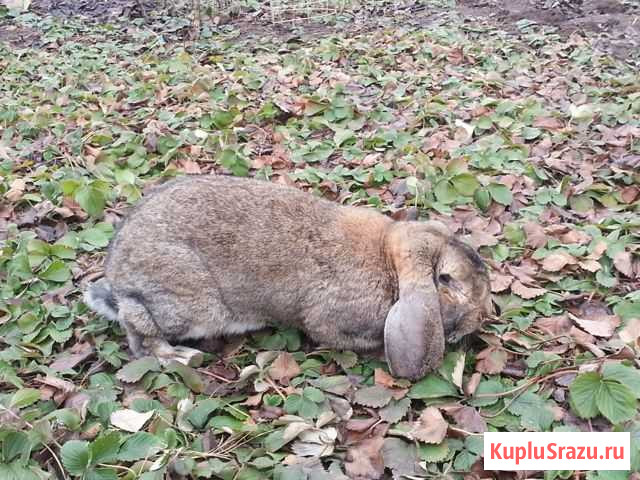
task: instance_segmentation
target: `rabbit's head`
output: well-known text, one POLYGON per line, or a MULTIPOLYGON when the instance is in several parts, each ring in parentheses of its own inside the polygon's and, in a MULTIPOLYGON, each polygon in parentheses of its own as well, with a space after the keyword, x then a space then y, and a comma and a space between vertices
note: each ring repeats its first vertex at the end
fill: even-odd
POLYGON ((390 368, 395 375, 414 379, 423 376, 427 371, 437 367, 443 356, 446 343, 455 343, 468 334, 478 329, 485 317, 491 313, 492 307, 488 271, 480 256, 470 247, 451 236, 445 226, 438 222, 399 222, 392 224, 385 239, 385 247, 398 278, 399 298, 388 314, 385 325, 385 352, 390 368))

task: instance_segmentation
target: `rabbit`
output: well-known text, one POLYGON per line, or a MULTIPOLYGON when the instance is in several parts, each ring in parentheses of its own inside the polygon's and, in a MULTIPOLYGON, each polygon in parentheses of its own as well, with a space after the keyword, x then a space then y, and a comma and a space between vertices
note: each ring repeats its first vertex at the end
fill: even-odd
POLYGON ((144 198, 122 221, 108 249, 103 278, 89 286, 85 293, 85 303, 95 311, 122 324, 134 356, 155 355, 161 362, 184 361, 194 349, 172 345, 200 339, 212 339, 259 330, 267 326, 290 326, 299 328, 312 340, 327 347, 362 352, 383 350, 392 375, 415 380, 439 366, 447 343, 454 343, 477 329, 492 307, 488 273, 483 260, 473 249, 452 236, 440 222, 396 221, 373 209, 341 205, 291 187, 260 180, 210 175, 195 175, 169 181, 144 198))

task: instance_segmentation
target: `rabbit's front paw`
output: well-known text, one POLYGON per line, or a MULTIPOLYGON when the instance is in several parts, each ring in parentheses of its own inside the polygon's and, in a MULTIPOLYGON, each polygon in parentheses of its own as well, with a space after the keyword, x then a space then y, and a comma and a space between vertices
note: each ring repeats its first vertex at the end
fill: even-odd
POLYGON ((203 361, 203 352, 196 349, 183 346, 171 346, 166 340, 153 338, 155 339, 150 339, 145 347, 156 357, 161 364, 165 366, 174 361, 188 366, 195 367, 200 366, 203 361))

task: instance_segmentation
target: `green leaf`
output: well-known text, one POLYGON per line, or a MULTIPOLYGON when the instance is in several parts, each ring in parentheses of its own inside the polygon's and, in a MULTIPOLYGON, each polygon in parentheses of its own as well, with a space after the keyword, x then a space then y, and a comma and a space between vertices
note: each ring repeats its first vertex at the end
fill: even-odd
POLYGON ((640 370, 620 363, 606 363, 602 371, 604 380, 617 381, 629 388, 632 391, 636 398, 640 398, 640 370))
POLYGON ((91 463, 94 465, 101 463, 109 463, 116 460, 120 445, 120 435, 116 431, 102 436, 92 442, 91 443, 89 448, 91 455, 91 463))
POLYGON ((216 410, 220 409, 223 405, 222 400, 215 398, 208 398, 201 401, 197 402, 196 406, 188 413, 187 420, 195 427, 199 429, 204 427, 210 415, 216 410))
POLYGON ((316 403, 320 403, 324 401, 325 397, 322 391, 315 387, 305 387, 303 391, 303 397, 316 403))
POLYGON ((215 429, 226 430, 231 430, 237 432, 247 431, 248 427, 245 423, 230 416, 222 415, 224 416, 215 416, 208 422, 208 426, 215 429))
POLYGON ((272 432, 265 437, 263 444, 266 450, 271 452, 275 452, 281 449, 285 445, 290 442, 294 438, 288 439, 284 438, 284 429, 280 429, 272 432))
POLYGON ((596 403, 596 392, 599 390, 601 377, 599 373, 595 372, 587 372, 577 376, 569 386, 570 398, 570 402, 573 408, 580 417, 585 418, 594 418, 598 413, 598 407, 596 403))
POLYGON ((454 187, 459 194, 467 196, 473 196, 476 191, 480 186, 478 181, 475 176, 470 173, 462 173, 451 178, 451 181, 454 187))
POLYGON ((8 432, 4 437, 2 443, 2 457, 5 462, 10 462, 20 455, 23 460, 19 463, 26 464, 30 456, 32 447, 31 443, 27 434, 23 432, 8 432))
POLYGON ((446 439, 439 444, 425 444, 419 443, 417 452, 420 459, 428 463, 432 463, 439 462, 445 459, 449 454, 450 450, 446 439))
POLYGON ((186 386, 194 392, 199 393, 204 390, 204 382, 198 372, 193 368, 178 362, 171 362, 165 371, 170 372, 175 372, 181 377, 186 386))
POLYGON ((67 265, 63 262, 59 260, 55 260, 42 272, 38 274, 41 279, 60 283, 65 282, 71 278, 71 271, 67 265))
POLYGON ((220 152, 219 157, 219 161, 221 165, 229 170, 236 176, 247 176, 249 171, 249 165, 247 161, 234 150, 229 148, 226 148, 220 152))
POLYGON ((147 356, 135 360, 127 364, 116 373, 117 378, 126 383, 134 383, 140 380, 146 373, 154 371, 160 371, 160 366, 157 359, 155 357, 147 356))
POLYGON ((118 480, 117 471, 111 468, 96 468, 98 469, 93 469, 87 472, 83 480, 118 480))
POLYGON ((532 392, 525 392, 509 404, 508 411, 521 417, 521 424, 523 428, 536 431, 547 431, 552 425, 554 418, 553 413, 544 400, 538 395, 532 392))
POLYGON ((494 201, 503 205, 507 206, 511 205, 513 200, 512 193, 506 185, 495 183, 490 183, 488 187, 489 192, 494 201))
POLYGON ((351 389, 352 385, 347 376, 341 375, 335 376, 322 376, 316 379, 311 380, 308 382, 321 390, 338 395, 344 395, 351 389))
POLYGON ((355 140, 355 134, 352 130, 339 128, 335 128, 334 141, 337 147, 341 147, 345 143, 348 141, 355 140))
POLYGON ((458 197, 458 193, 450 181, 446 180, 441 180, 434 187, 433 191, 438 201, 446 205, 454 202, 458 197))
POLYGON ((137 432, 130 436, 123 444, 118 454, 118 458, 123 461, 134 461, 146 458, 150 458, 164 448, 164 443, 159 437, 147 432, 137 432))
POLYGON ((485 188, 478 188, 474 194, 474 200, 476 204, 481 210, 485 211, 489 208, 491 201, 491 197, 489 191, 485 188))
POLYGON ((102 191, 94 187, 86 185, 75 191, 74 198, 78 203, 87 213, 93 217, 96 217, 102 214, 106 203, 106 199, 102 191))
POLYGON ((396 423, 402 419, 406 414, 409 409, 412 401, 408 398, 404 398, 400 400, 391 399, 390 403, 379 411, 380 418, 384 421, 391 424, 396 423))
POLYGON ((409 397, 415 399, 426 399, 453 396, 458 396, 458 389, 451 383, 434 374, 430 374, 412 386, 408 394, 409 397))
POLYGON ((298 414, 307 419, 316 418, 320 412, 318 404, 310 400, 303 397, 300 403, 298 410, 298 414))
POLYGON ((500 381, 492 379, 491 379, 481 381, 474 393, 474 395, 469 403, 474 406, 479 407, 489 406, 495 404, 500 400, 500 396, 496 395, 489 395, 491 394, 501 394, 506 390, 500 381), (479 397, 476 395, 488 395, 488 396, 479 397))
POLYGON ((532 140, 540 136, 541 132, 542 133, 540 129, 531 127, 523 127, 521 131, 521 134, 524 139, 528 140, 532 140))
POLYGON ((393 396, 392 391, 380 385, 375 385, 370 387, 366 387, 359 389, 355 392, 354 401, 358 404, 374 408, 383 407, 389 403, 393 396))
POLYGON ((357 354, 351 351, 344 351, 342 352, 332 352, 331 356, 336 363, 341 367, 346 370, 352 368, 357 364, 358 358, 357 354))
POLYGON ((68 440, 62 447, 60 452, 63 465, 68 471, 70 473, 74 475, 82 475, 88 469, 90 461, 89 443, 87 441, 77 440, 68 440))
POLYGON ((14 408, 23 408, 29 406, 41 399, 41 395, 39 389, 29 388, 24 388, 15 392, 11 398, 10 406, 14 408))
POLYGON ((637 402, 632 391, 626 386, 614 381, 603 380, 596 394, 596 404, 601 413, 613 424, 618 424, 634 417, 637 412, 637 402))

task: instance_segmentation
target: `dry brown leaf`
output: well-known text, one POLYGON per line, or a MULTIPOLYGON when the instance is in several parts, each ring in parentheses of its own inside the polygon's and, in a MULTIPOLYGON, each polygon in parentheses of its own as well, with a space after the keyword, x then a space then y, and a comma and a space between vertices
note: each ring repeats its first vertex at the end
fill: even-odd
POLYGON ((64 371, 73 368, 90 356, 93 352, 93 347, 88 343, 76 343, 70 350, 75 353, 68 354, 67 352, 61 353, 59 357, 48 367, 54 371, 64 371))
POLYGON ((479 352, 477 356, 476 371, 487 374, 498 374, 504 369, 508 356, 506 351, 493 347, 489 347, 479 352))
POLYGON ((347 451, 345 465, 345 471, 348 477, 352 479, 363 480, 376 480, 382 477, 385 468, 381 450, 384 442, 384 435, 378 434, 374 436, 363 440, 356 445, 351 447, 347 451))
POLYGON ((393 377, 383 370, 377 367, 374 371, 374 380, 376 384, 391 388, 396 385, 396 381, 393 377))
POLYGON ((569 332, 569 336, 575 340, 575 342, 581 345, 593 344, 595 341, 594 337, 583 330, 574 326, 572 326, 569 332))
POLYGON ((514 279, 511 275, 507 275, 503 274, 493 271, 490 272, 491 291, 494 293, 505 291, 512 283, 514 279))
POLYGON ((476 408, 469 406, 454 406, 450 407, 443 407, 442 409, 444 413, 452 417, 459 427, 469 432, 480 433, 487 431, 487 424, 476 408))
POLYGON ((598 261, 591 259, 587 259, 579 262, 579 266, 584 269, 591 272, 596 272, 602 268, 602 266, 598 261))
POLYGON ((541 128, 549 130, 555 130, 563 128, 564 124, 560 119, 553 117, 539 117, 534 120, 532 125, 537 128, 541 128))
POLYGON ((269 369, 269 376, 273 379, 287 385, 290 379, 300 374, 301 370, 299 366, 291 353, 287 352, 281 352, 271 365, 269 369))
POLYGON ((482 379, 482 374, 475 371, 471 376, 469 380, 465 386, 464 391, 467 396, 472 396, 477 388, 479 384, 482 379))
POLYGON ((640 195, 640 188, 634 185, 625 187, 621 190, 620 195, 623 201, 627 204, 634 202, 636 198, 640 195))
POLYGON ((621 340, 626 343, 633 343, 640 346, 640 318, 633 318, 628 320, 622 329, 618 333, 621 340))
POLYGON ((26 188, 26 183, 24 179, 20 178, 17 178, 11 182, 9 190, 3 195, 11 202, 17 202, 23 195, 26 188))
POLYGON ((536 275, 539 269, 538 264, 534 261, 530 259, 524 259, 519 266, 507 265, 507 268, 510 273, 521 282, 524 284, 534 284, 535 282, 534 276, 536 275))
POLYGON ((592 241, 592 237, 586 233, 580 230, 570 230, 560 236, 560 240, 565 244, 576 244, 585 245, 592 241))
POLYGON ((439 444, 445 437, 447 432, 448 424, 438 409, 434 407, 427 407, 422 413, 417 421, 413 423, 410 433, 411 436, 420 441, 427 443, 432 443, 439 444))
POLYGON ((568 253, 564 252, 554 252, 549 255, 543 259, 542 266, 544 270, 552 272, 557 272, 563 269, 567 265, 573 264, 577 263, 576 259, 568 253))
POLYGON ((613 262, 617 270, 619 271, 627 277, 633 277, 632 260, 631 253, 626 251, 622 251, 614 255, 613 262))
POLYGON ((564 335, 568 334, 573 327, 573 325, 567 314, 540 318, 534 321, 534 326, 541 329, 549 334, 549 335, 554 336, 564 335))
POLYGON ((519 296, 524 299, 530 299, 538 297, 543 295, 546 293, 546 289, 542 288, 528 287, 523 285, 518 279, 511 284, 511 291, 515 294, 519 296))
POLYGON ((523 225, 523 229, 525 233, 526 237, 526 243, 529 247, 534 248, 540 248, 546 245, 548 238, 543 227, 537 223, 533 222, 528 222, 523 225))
POLYGON ((616 315, 602 315, 594 319, 585 319, 572 316, 573 320, 584 330, 590 334, 599 337, 608 338, 612 336, 616 329, 620 324, 620 318, 616 315))
POLYGON ((595 246, 593 250, 587 257, 587 258, 595 260, 599 260, 607 249, 607 243, 604 241, 598 241, 595 246))

